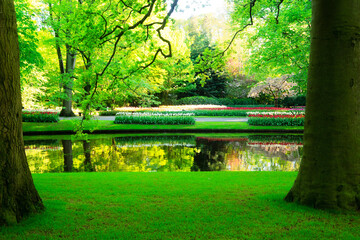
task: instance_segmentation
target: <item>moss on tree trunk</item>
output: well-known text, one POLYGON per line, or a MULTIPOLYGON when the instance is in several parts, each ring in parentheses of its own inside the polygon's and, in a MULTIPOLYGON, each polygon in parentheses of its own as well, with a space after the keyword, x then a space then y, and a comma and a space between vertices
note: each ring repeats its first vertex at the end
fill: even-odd
POLYGON ((41 199, 36 191, 28 165, 25 153, 22 132, 20 80, 19 67, 19 50, 15 12, 13 0, 1 0, 0 3, 0 104, 0 226, 18 222, 26 215, 30 213, 36 212, 44 208, 41 199))
POLYGON ((360 1, 354 0, 313 0, 313 11, 310 62, 308 81, 308 89, 304 139, 304 154, 297 179, 285 199, 318 208, 325 209, 339 209, 358 210, 360 206, 360 114, 360 100, 359 96, 360 88, 360 1))

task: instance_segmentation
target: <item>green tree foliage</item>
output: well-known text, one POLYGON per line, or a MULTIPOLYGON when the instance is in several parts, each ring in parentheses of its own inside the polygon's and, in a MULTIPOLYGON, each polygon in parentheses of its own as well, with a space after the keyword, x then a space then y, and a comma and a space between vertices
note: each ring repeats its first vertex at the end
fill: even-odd
POLYGON ((15 5, 17 22, 17 26, 19 39, 20 57, 20 62, 21 80, 24 81, 29 82, 29 76, 32 71, 37 67, 41 67, 43 65, 44 61, 41 55, 37 50, 39 42, 38 40, 37 31, 38 27, 36 23, 35 18, 37 10, 28 0, 15 0, 15 5))
POLYGON ((17 25, 20 54, 20 79, 21 83, 23 106, 26 108, 39 106, 40 96, 44 94, 42 86, 44 82, 43 73, 42 73, 45 62, 39 50, 40 45, 38 33, 39 29, 37 22, 39 10, 38 6, 27 0, 15 0, 15 5, 17 21, 17 25))
POLYGON ((239 0, 229 0, 233 7, 231 14, 233 27, 239 31, 239 26, 248 26, 245 30, 241 32, 241 37, 248 40, 247 50, 249 55, 245 68, 258 79, 263 79, 269 77, 278 77, 287 74, 293 74, 293 78, 298 84, 299 92, 306 92, 306 84, 307 70, 309 63, 310 30, 311 24, 311 1, 304 0, 296 1, 261 1, 239 0))
POLYGON ((70 87, 75 94, 74 98, 84 110, 88 110, 91 102, 104 102, 108 105, 119 103, 121 104, 138 99, 142 99, 149 103, 149 92, 156 92, 160 81, 154 80, 156 75, 161 75, 154 65, 157 59, 172 57, 173 49, 167 37, 163 33, 169 17, 177 2, 174 0, 168 13, 164 1, 133 1, 129 3, 125 1, 110 1, 105 3, 101 1, 73 1, 45 0, 50 9, 47 21, 55 38, 54 46, 58 53, 61 78, 66 89, 70 87), (67 67, 69 53, 76 60, 76 67, 71 71, 67 67), (66 51, 66 61, 62 51, 66 51))
POLYGON ((224 97, 225 95, 226 82, 228 77, 225 70, 225 59, 221 57, 219 61, 212 62, 213 55, 219 52, 218 42, 221 30, 224 32, 225 24, 218 19, 211 15, 202 15, 197 17, 193 17, 185 21, 180 21, 176 24, 185 29, 190 40, 191 60, 194 64, 195 76, 195 81, 190 83, 179 83, 179 88, 177 92, 178 98, 181 98, 193 96, 224 97))
POLYGON ((175 101, 177 97, 176 93, 179 91, 179 85, 181 90, 181 84, 187 84, 193 82, 194 78, 194 72, 193 63, 190 57, 191 52, 188 46, 188 40, 184 30, 179 29, 174 27, 172 30, 166 33, 169 34, 169 38, 172 39, 173 57, 168 59, 159 59, 153 66, 160 70, 156 79, 161 79, 158 86, 158 93, 156 94, 159 98, 159 101, 163 104, 167 105, 171 104, 175 101))

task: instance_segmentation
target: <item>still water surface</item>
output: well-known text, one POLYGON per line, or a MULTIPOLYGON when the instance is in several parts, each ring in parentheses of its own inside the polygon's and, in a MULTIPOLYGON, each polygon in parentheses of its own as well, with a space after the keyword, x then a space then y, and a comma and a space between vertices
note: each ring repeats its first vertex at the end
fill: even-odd
POLYGON ((25 147, 29 165, 31 172, 36 173, 59 172, 81 172, 85 171, 108 172, 117 172, 121 171, 132 172, 181 171, 292 171, 298 170, 302 153, 302 135, 245 135, 241 134, 235 135, 214 134, 210 135, 173 135, 163 134, 159 135, 109 135, 92 136, 90 140, 80 140, 70 136, 59 136, 52 139, 44 139, 25 137, 25 147))

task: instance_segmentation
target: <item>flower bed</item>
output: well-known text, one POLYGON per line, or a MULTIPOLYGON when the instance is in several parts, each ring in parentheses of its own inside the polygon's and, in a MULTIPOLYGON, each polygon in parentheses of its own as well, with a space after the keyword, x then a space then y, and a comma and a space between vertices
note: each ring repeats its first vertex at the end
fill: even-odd
POLYGON ((163 116, 167 117, 172 116, 194 116, 195 114, 191 112, 119 112, 115 115, 120 116, 156 116, 163 116))
POLYGON ((238 111, 230 110, 193 110, 191 111, 164 111, 158 112, 160 111, 152 112, 148 111, 130 112, 119 112, 115 114, 118 115, 131 115, 136 116, 134 115, 145 116, 196 116, 239 116, 246 117, 248 113, 244 110, 236 110, 238 111))
POLYGON ((300 111, 288 110, 289 111, 284 111, 280 112, 276 111, 272 112, 258 112, 260 111, 252 112, 248 112, 248 118, 249 116, 248 124, 250 125, 263 126, 303 126, 304 124, 304 119, 305 115, 304 111, 300 111))
POLYGON ((22 112, 22 121, 25 122, 58 122, 59 120, 59 115, 57 112, 53 111, 42 111, 44 110, 38 111, 30 111, 26 110, 22 112))
POLYGON ((243 110, 196 110, 191 112, 194 113, 195 116, 239 116, 246 117, 247 115, 247 111, 243 110))
POLYGON ((249 118, 250 117, 270 117, 275 118, 273 117, 280 118, 299 117, 304 117, 305 115, 304 111, 293 111, 275 112, 262 112, 256 111, 258 112, 247 112, 249 118))
MULTIPOLYGON (((291 108, 285 108, 267 107, 225 107, 221 108, 203 108, 200 110, 247 110, 245 111, 252 110, 271 111, 284 111, 291 110, 291 108)), ((195 110, 199 110, 201 109, 197 109, 195 110)))
MULTIPOLYGON (((261 126, 304 126, 304 117, 297 117, 289 116, 287 117, 250 117, 248 121, 249 126, 250 125, 261 126)), ((287 115, 282 115, 285 116, 287 115)))
POLYGON ((115 118, 114 124, 143 124, 148 125, 152 124, 171 125, 194 125, 195 121, 194 117, 190 116, 163 116, 157 115, 153 116, 145 115, 120 115, 115 118))

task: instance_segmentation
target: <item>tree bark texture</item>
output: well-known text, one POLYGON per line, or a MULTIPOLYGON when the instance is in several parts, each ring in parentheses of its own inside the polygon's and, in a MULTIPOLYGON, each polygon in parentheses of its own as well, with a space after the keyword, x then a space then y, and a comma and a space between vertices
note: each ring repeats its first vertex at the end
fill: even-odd
POLYGON ((360 0, 315 0, 312 2, 313 8, 313 14, 311 36, 311 43, 310 62, 308 80, 308 89, 304 138, 304 153, 298 176, 292 188, 284 200, 297 202, 317 208, 326 209, 337 209, 358 210, 360 206, 360 102, 359 94, 360 88, 360 0))
POLYGON ((34 185, 27 161, 24 148, 22 128, 22 113, 20 85, 19 60, 19 48, 17 31, 16 18, 13 0, 1 0, 0 3, 0 225, 12 224, 20 221, 26 214, 37 212, 44 208, 42 201, 37 192, 34 185))
POLYGON ((66 73, 64 74, 63 87, 65 95, 65 97, 63 100, 63 108, 61 112, 60 111, 60 116, 69 117, 75 116, 74 112, 72 110, 72 101, 73 81, 73 73, 75 69, 76 57, 76 53, 71 50, 70 46, 66 46, 67 51, 66 52, 66 73))

